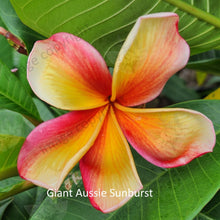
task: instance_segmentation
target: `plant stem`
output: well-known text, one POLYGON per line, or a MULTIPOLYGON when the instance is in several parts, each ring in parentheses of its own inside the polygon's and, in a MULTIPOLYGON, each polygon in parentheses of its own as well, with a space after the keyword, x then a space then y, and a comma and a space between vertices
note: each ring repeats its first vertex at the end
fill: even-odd
POLYGON ((29 116, 23 114, 24 117, 28 120, 34 125, 37 126, 43 122, 43 121, 36 120, 36 119, 29 116))
POLYGON ((164 0, 164 1, 169 3, 173 5, 178 7, 179 9, 184 11, 192 15, 193 15, 199 19, 200 19, 207 22, 208 23, 218 28, 220 28, 220 19, 217 17, 211 14, 196 7, 192 5, 181 0, 164 0))
POLYGON ((25 46, 17 37, 8 31, 6 30, 2 27, 0 27, 0 34, 4 36, 8 41, 10 45, 14 48, 20 53, 26 55, 28 54, 25 46))

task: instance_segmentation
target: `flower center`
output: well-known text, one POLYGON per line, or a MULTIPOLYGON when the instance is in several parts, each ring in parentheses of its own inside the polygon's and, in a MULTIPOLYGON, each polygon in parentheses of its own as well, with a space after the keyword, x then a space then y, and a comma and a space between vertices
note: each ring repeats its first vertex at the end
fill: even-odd
POLYGON ((111 101, 111 96, 109 96, 108 99, 110 105, 113 105, 114 103, 114 101, 111 101))

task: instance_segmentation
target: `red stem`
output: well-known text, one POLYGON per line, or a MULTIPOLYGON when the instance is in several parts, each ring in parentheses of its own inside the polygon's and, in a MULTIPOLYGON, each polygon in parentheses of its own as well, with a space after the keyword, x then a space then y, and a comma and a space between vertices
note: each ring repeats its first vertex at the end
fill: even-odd
POLYGON ((24 44, 14 35, 2 27, 0 27, 0 34, 4 36, 9 42, 12 42, 12 46, 20 53, 27 55, 27 51, 24 44))

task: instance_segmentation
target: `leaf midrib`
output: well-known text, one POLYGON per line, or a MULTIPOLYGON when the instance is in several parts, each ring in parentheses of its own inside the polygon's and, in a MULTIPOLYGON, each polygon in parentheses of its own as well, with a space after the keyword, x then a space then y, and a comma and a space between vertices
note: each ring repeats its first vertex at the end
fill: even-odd
MULTIPOLYGON (((192 15, 199 19, 204 21, 212 25, 216 28, 220 28, 220 20, 217 16, 213 15, 208 12, 188 3, 187 3, 182 0, 159 0, 159 2, 166 2, 169 4, 174 6, 183 11, 187 12, 187 13, 192 15)), ((47 36, 48 34, 38 26, 39 31, 44 32, 44 35, 47 36)), ((13 6, 17 5, 18 8, 20 8, 20 6, 16 4, 16 1, 11 1, 13 6)), ((32 23, 34 21, 29 20, 30 19, 24 15, 26 18, 28 20, 32 23)), ((21 10, 23 11, 22 7, 21 10)), ((30 0, 29 2, 31 2, 30 0)))
POLYGON ((164 1, 175 6, 184 11, 206 22, 216 27, 216 28, 220 28, 220 19, 217 17, 207 12, 196 7, 192 5, 182 1, 183 0, 162 0, 164 1))

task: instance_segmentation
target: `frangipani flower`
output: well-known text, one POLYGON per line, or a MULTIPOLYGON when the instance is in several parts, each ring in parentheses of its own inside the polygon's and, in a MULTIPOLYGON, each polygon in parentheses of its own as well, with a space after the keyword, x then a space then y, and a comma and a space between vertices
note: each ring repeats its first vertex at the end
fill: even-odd
POLYGON ((107 191, 106 197, 100 197, 90 196, 90 201, 94 207, 106 213, 115 210, 128 201, 131 197, 110 197, 110 189, 117 191, 129 191, 138 192, 142 187, 127 140, 140 155, 150 162, 158 166, 168 168, 180 166, 205 153, 211 152, 215 144, 215 136, 212 123, 207 117, 198 112, 180 108, 146 109, 130 108, 150 101, 159 95, 169 77, 170 77, 186 65, 190 53, 188 45, 178 32, 178 16, 173 13, 160 13, 140 17, 128 36, 122 47, 115 64, 114 71, 112 78, 102 56, 87 42, 68 33, 57 33, 48 39, 36 42, 28 60, 28 80, 33 90, 41 99, 55 107, 72 111, 64 115, 41 124, 33 130, 27 138, 20 152, 18 160, 18 169, 21 176, 37 185, 50 189, 58 190, 64 179, 71 169, 79 162, 83 181, 86 191, 107 191))

